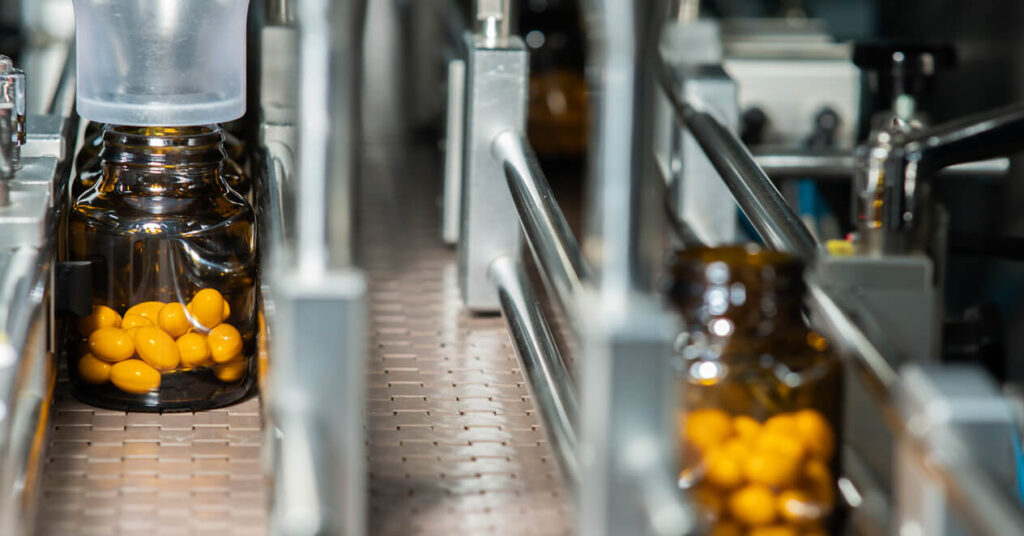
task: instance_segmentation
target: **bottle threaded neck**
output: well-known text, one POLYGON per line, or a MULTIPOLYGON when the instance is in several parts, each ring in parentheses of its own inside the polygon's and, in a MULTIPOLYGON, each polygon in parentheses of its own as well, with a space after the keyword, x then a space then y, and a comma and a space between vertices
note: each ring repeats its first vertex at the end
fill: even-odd
POLYGON ((674 254, 670 270, 671 278, 667 289, 667 296, 682 315, 687 324, 720 335, 721 326, 730 326, 728 333, 765 335, 784 325, 802 323, 801 306, 807 288, 803 277, 804 265, 799 259, 783 253, 764 250, 756 246, 729 246, 716 248, 694 248, 674 254), (719 319, 726 319, 730 322, 714 322, 719 319))
POLYGON ((103 146, 100 156, 104 162, 118 165, 151 166, 198 167, 220 165, 227 156, 223 147, 224 135, 220 127, 215 125, 180 127, 144 127, 107 125, 103 132, 103 146))

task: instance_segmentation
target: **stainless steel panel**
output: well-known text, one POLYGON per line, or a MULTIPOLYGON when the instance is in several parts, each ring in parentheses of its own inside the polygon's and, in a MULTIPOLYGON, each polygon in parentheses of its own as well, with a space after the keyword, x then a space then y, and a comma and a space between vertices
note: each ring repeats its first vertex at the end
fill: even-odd
POLYGON ((499 306, 497 293, 487 274, 490 263, 499 256, 517 253, 521 238, 515 209, 505 181, 501 162, 492 154, 492 143, 496 136, 506 130, 523 132, 525 128, 528 66, 528 56, 523 42, 517 37, 510 38, 500 47, 488 43, 484 36, 466 34, 468 53, 466 80, 464 181, 462 186, 461 227, 459 249, 461 287, 466 308, 476 311, 497 311, 499 306))

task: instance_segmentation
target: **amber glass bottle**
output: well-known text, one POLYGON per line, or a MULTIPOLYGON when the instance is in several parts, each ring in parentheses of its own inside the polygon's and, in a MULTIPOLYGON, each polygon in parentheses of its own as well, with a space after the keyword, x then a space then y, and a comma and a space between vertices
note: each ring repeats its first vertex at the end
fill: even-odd
POLYGON ((835 512, 841 366, 823 338, 806 327, 801 313, 805 289, 802 263, 784 254, 740 246, 721 248, 699 248, 675 254, 667 296, 683 317, 685 327, 675 343, 679 358, 681 454, 680 486, 688 491, 701 507, 714 534, 830 534, 836 526, 835 512))
POLYGON ((69 260, 90 262, 92 276, 93 313, 78 320, 75 330, 67 335, 68 368, 76 396, 86 402, 109 408, 148 411, 198 410, 221 406, 241 399, 252 390, 255 380, 257 250, 255 220, 250 204, 225 182, 224 136, 217 126, 171 128, 105 126, 103 133, 102 163, 98 181, 75 201, 68 217, 69 260))

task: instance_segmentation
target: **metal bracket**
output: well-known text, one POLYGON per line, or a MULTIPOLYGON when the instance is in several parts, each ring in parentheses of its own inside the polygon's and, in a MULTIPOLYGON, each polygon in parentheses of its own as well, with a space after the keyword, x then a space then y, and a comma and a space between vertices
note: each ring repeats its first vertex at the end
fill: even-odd
POLYGON ((462 190, 461 227, 459 250, 460 286, 465 306, 475 312, 497 311, 500 306, 497 290, 488 277, 488 270, 492 261, 502 255, 517 254, 521 243, 521 233, 517 213, 507 186, 501 163, 492 152, 492 143, 496 136, 507 129, 522 132, 525 128, 529 59, 525 44, 517 37, 510 37, 496 45, 481 35, 467 34, 465 38, 468 52, 466 80, 465 129, 466 136, 464 169, 465 177, 462 190))

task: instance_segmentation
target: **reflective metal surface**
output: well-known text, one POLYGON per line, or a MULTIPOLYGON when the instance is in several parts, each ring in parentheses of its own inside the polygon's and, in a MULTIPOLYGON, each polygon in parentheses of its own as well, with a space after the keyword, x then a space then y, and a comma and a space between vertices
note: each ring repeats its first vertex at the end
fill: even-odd
POLYGON ((792 253, 804 259, 813 259, 817 254, 817 246, 813 237, 739 139, 707 112, 698 110, 681 99, 673 74, 663 67, 661 71, 661 86, 668 96, 678 121, 684 124, 695 137, 729 188, 740 207, 765 241, 775 248, 792 253))
MULTIPOLYGON (((772 179, 791 178, 805 178, 848 180, 856 170, 856 160, 853 154, 848 151, 825 151, 781 150, 772 148, 753 150, 755 161, 772 179)), ((950 166, 939 171, 936 177, 943 178, 971 177, 978 178, 1005 176, 1009 172, 1010 162, 1008 158, 996 158, 950 166)))
POLYGON ((655 68, 666 4, 660 1, 635 1, 593 0, 584 4, 589 42, 588 73, 596 102, 592 108, 595 128, 591 145, 584 250, 596 276, 569 314, 577 316, 581 354, 580 372, 581 402, 580 432, 581 470, 577 516, 579 533, 591 536, 627 534, 685 534, 695 527, 695 513, 681 496, 675 482, 672 414, 674 392, 669 358, 673 324, 652 296, 654 259, 660 256, 662 216, 652 155, 653 126, 652 115, 657 73, 655 68))
MULTIPOLYGON (((668 177, 668 201, 677 219, 686 223, 694 234, 704 243, 714 245, 732 244, 736 241, 739 224, 735 212, 735 203, 729 190, 718 176, 714 166, 705 153, 693 133, 675 121, 668 98, 660 96, 659 102, 662 107, 664 124, 659 126, 665 130, 669 140, 665 153, 659 155, 664 171, 668 177)), ((689 102, 697 102, 721 124, 732 132, 736 132, 739 123, 738 90, 736 85, 720 67, 709 65, 694 66, 681 63, 672 68, 680 81, 678 91, 689 102)))
POLYGON ((528 141, 520 133, 505 131, 494 140, 494 155, 502 163, 512 197, 518 211, 520 222, 547 283, 553 289, 563 308, 568 311, 573 308, 582 291, 582 281, 590 277, 590 271, 586 264, 580 247, 559 206, 528 141))
POLYGON ((484 36, 467 34, 465 40, 468 50, 466 84, 464 181, 462 185, 461 224, 458 252, 460 263, 460 284, 466 306, 475 311, 497 311, 499 307, 497 293, 487 274, 490 263, 499 256, 518 253, 521 237, 514 205, 505 183, 502 163, 493 155, 492 144, 496 136, 506 130, 525 132, 528 65, 528 55, 524 43, 517 37, 509 38, 504 45, 489 44, 484 36))
POLYGON ((465 146, 465 102, 466 80, 466 61, 462 58, 454 57, 447 62, 447 98, 443 201, 442 238, 450 245, 458 242, 460 231, 461 203, 463 174, 463 161, 465 146))
POLYGON ((504 315, 517 350, 524 375, 529 381, 531 395, 538 407, 550 440, 570 484, 575 487, 579 485, 579 467, 576 422, 578 411, 575 386, 558 349, 540 306, 538 295, 516 259, 504 257, 493 262, 490 275, 497 285, 504 315))
MULTIPOLYGON (((363 35, 367 3, 363 0, 313 0, 297 3, 299 69, 297 139, 292 138, 289 108, 290 87, 267 82, 278 91, 279 114, 262 126, 267 159, 265 188, 270 250, 266 256, 263 293, 267 314, 267 335, 274 359, 268 361, 266 387, 271 443, 271 465, 275 477, 270 500, 270 526, 273 534, 292 535, 334 534, 356 536, 366 533, 366 448, 360 434, 365 428, 366 342, 366 281, 355 263, 355 211, 362 149, 361 96, 363 35), (297 154, 294 170, 290 159, 297 154)), ((274 68, 287 74, 288 59, 276 50, 274 68)))

